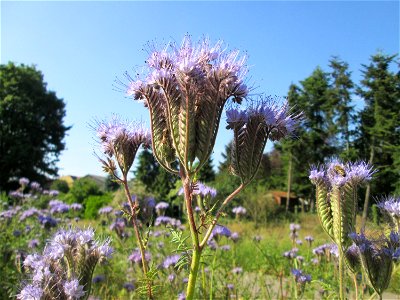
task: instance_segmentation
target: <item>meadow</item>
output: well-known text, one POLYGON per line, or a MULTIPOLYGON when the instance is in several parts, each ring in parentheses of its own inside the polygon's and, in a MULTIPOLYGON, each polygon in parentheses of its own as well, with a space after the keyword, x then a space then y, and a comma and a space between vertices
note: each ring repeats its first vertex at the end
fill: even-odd
MULTIPOLYGON (((323 230, 315 213, 291 213, 287 214, 283 213, 279 216, 272 217, 257 225, 245 214, 241 216, 229 215, 220 225, 229 230, 214 236, 202 258, 195 299, 333 299, 338 297, 338 264, 337 249, 323 230), (292 269, 301 269, 303 273, 310 276, 310 280, 304 283, 297 282, 292 269)), ((134 236, 134 229, 124 213, 123 191, 119 190, 113 193, 111 202, 98 210, 93 218, 85 218, 85 211, 80 204, 65 203, 59 199, 68 199, 67 194, 40 189, 32 190, 24 189, 25 193, 15 192, 7 196, 2 194, 2 209, 0 213, 1 239, 1 266, 0 281, 2 299, 14 298, 29 280, 29 271, 24 261, 28 255, 42 252, 45 245, 58 230, 71 228, 94 229, 96 240, 103 241, 110 237, 113 250, 112 257, 103 264, 97 264, 92 277, 92 290, 88 299, 146 299, 146 290, 143 286, 144 277, 141 271, 141 260, 134 236)), ((141 219, 140 226, 146 237, 146 259, 154 271, 153 283, 154 289, 154 299, 175 299, 184 294, 188 273, 188 263, 179 259, 190 249, 190 240, 188 235, 186 218, 162 221, 172 210, 167 208, 157 214, 155 208, 157 204, 151 197, 143 201, 148 212, 145 219, 141 219)), ((396 299, 400 297, 400 270, 398 266, 393 275, 390 286, 383 295, 383 299, 396 299)), ((356 278, 359 291, 358 299, 369 299, 375 293, 368 285, 365 277, 359 273, 356 278)), ((346 278, 346 288, 352 292, 350 297, 354 299, 354 278, 349 273, 346 278)), ((370 221, 367 227, 370 232, 378 231, 379 226, 370 221)), ((138 185, 131 185, 134 189, 138 185)))

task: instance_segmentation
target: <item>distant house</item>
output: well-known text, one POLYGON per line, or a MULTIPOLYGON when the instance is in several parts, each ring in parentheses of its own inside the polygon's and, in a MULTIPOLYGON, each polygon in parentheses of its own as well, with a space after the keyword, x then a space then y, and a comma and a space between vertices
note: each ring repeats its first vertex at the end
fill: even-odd
MULTIPOLYGON (((286 207, 287 199, 287 192, 285 191, 273 191, 271 192, 274 202, 278 205, 280 205, 286 207)), ((294 211, 294 207, 300 205, 301 205, 299 198, 293 193, 290 193, 289 205, 289 209, 290 211, 294 211)))

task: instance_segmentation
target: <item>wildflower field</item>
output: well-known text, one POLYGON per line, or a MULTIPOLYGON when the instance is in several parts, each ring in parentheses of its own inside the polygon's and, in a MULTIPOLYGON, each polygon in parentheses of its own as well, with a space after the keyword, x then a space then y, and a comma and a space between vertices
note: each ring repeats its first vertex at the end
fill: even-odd
MULTIPOLYGON (((71 287, 73 282, 67 282, 67 268, 65 261, 68 251, 73 251, 70 247, 100 248, 100 256, 93 265, 94 271, 84 287, 85 292, 91 289, 89 299, 146 299, 146 292, 144 288, 140 253, 136 245, 133 228, 122 213, 124 203, 119 203, 122 190, 117 192, 112 203, 99 209, 96 219, 83 219, 82 206, 74 204, 69 205, 55 199, 64 197, 55 191, 40 190, 9 196, 17 204, 1 212, 1 271, 0 279, 2 299, 13 298, 19 293, 21 299, 42 299, 33 289, 35 281, 40 280, 52 269, 41 265, 48 256, 63 268, 57 275, 61 286, 57 287, 58 296, 52 295, 56 299, 83 299, 87 297, 79 286, 71 287), (54 248, 60 244, 68 247, 62 254, 54 248), (63 294, 63 284, 67 286, 66 291, 73 291, 73 295, 63 294)), ((201 263, 196 299, 305 299, 337 298, 338 262, 338 250, 323 231, 316 214, 308 213, 291 214, 290 219, 274 220, 257 227, 243 215, 239 220, 232 213, 213 237, 201 263), (294 269, 300 270, 305 277, 298 276, 294 269)), ((147 245, 145 258, 155 271, 153 282, 155 299, 175 299, 184 293, 189 271, 181 259, 190 246, 185 221, 168 217, 168 205, 164 205, 164 209, 156 218, 153 226, 146 228, 146 220, 140 225, 146 232, 147 245)), ((400 269, 396 270, 383 299, 396 299, 400 297, 400 269)), ((359 289, 359 299, 369 298, 373 292, 366 278, 359 273, 356 278, 359 289)), ((354 299, 354 278, 349 274, 346 279, 346 286, 351 292, 348 297, 354 299)), ((152 199, 148 199, 151 208, 163 207, 152 199)), ((378 226, 369 223, 370 232, 376 231, 378 226)))
MULTIPOLYGON (((298 146, 284 140, 294 140, 297 131, 305 130, 308 106, 296 108, 291 99, 254 94, 247 77, 248 70, 247 57, 238 50, 229 50, 221 40, 213 44, 206 36, 196 42, 187 34, 180 44, 170 42, 162 47, 155 43, 147 45, 148 57, 142 71, 116 80, 116 87, 134 100, 134 105, 144 105, 150 118, 150 129, 140 122, 126 120, 115 115, 109 119, 93 121, 91 126, 98 147, 94 154, 108 178, 109 192, 103 193, 95 183, 79 179, 71 186, 61 180, 49 180, 44 186, 23 176, 6 181, 16 189, 1 194, 0 227, 0 298, 35 299, 350 299, 397 299, 400 294, 400 197, 389 194, 375 199, 372 221, 360 216, 360 193, 368 199, 372 183, 381 172, 371 163, 354 158, 349 149, 345 159, 334 156, 314 160, 301 175, 302 185, 295 186, 300 192, 309 191, 308 198, 300 199, 291 196, 292 165, 300 160, 291 154, 298 146), (290 149, 283 161, 289 162, 286 205, 272 199, 271 193, 255 180, 265 162, 264 150, 268 141, 280 144, 281 149, 290 149), (226 127, 232 135, 223 176, 231 176, 221 186, 211 180, 206 182, 200 179, 211 177, 203 173, 209 166, 220 126, 226 127), (148 163, 139 164, 135 180, 130 177, 138 154, 148 155, 148 163), (159 192, 167 185, 168 194, 159 192)), ((365 200, 365 213, 370 208, 365 200)))

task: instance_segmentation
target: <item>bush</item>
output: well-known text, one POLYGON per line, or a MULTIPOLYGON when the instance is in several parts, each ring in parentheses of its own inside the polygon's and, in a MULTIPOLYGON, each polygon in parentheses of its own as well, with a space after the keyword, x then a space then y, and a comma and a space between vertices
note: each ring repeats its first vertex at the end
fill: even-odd
POLYGON ((103 195, 91 195, 85 200, 84 205, 85 203, 85 208, 84 217, 87 219, 93 219, 97 217, 98 211, 101 207, 105 206, 111 202, 113 197, 109 194, 105 194, 103 195))
POLYGON ((69 194, 73 196, 73 202, 75 202, 83 204, 88 197, 91 196, 99 196, 103 194, 96 182, 88 178, 80 178, 74 182, 72 187, 69 192, 69 194))
POLYGON ((62 193, 67 193, 69 192, 69 188, 68 184, 65 180, 57 179, 52 182, 51 187, 52 190, 56 190, 62 193))

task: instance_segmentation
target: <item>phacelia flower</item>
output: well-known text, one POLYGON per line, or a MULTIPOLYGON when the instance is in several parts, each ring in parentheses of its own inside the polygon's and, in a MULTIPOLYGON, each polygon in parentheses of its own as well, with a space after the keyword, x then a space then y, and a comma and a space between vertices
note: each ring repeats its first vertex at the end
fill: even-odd
POLYGON ((175 157, 189 170, 193 171, 204 163, 208 159, 216 139, 220 117, 225 104, 230 99, 239 103, 248 95, 248 88, 244 82, 247 71, 246 62, 246 57, 240 57, 237 50, 229 51, 221 46, 223 42, 219 41, 213 46, 206 37, 196 44, 193 43, 190 36, 186 35, 180 45, 172 44, 159 50, 154 46, 149 47, 149 58, 147 59, 148 73, 142 78, 133 79, 127 76, 130 82, 127 88, 127 94, 133 96, 135 100, 142 100, 149 109, 153 120, 157 120, 153 125, 152 136, 157 147, 153 147, 161 164, 172 171, 171 162, 175 161, 175 157), (181 121, 185 119, 190 119, 189 124, 181 121), (188 134, 187 138, 183 138, 183 131, 188 134), (192 164, 197 157, 199 164, 192 164), (171 112, 172 118, 168 117, 167 112, 171 112))
POLYGON ((78 280, 77 279, 73 279, 64 283, 64 291, 69 298, 70 299, 79 299, 85 295, 85 291, 82 289, 85 288, 81 285, 80 285, 78 280))
POLYGON ((116 175, 116 167, 111 159, 115 158, 122 172, 126 175, 130 169, 132 165, 138 150, 141 145, 145 147, 150 147, 151 142, 150 133, 139 123, 124 121, 115 116, 109 121, 98 122, 97 127, 97 135, 100 140, 102 150, 108 158, 105 160, 99 158, 103 165, 104 170, 112 175, 116 175))
POLYGON ((292 269, 292 273, 295 277, 295 281, 300 284, 302 285, 307 283, 310 282, 311 282, 311 275, 305 274, 304 275, 303 271, 296 269, 292 269))
POLYGON ((168 269, 170 266, 174 267, 179 260, 181 256, 177 254, 175 255, 169 256, 163 261, 162 265, 164 269, 168 269))
POLYGON ((33 285, 34 284, 29 284, 24 287, 17 296, 17 299, 20 300, 38 300, 42 299, 43 294, 43 290, 41 287, 33 285))

